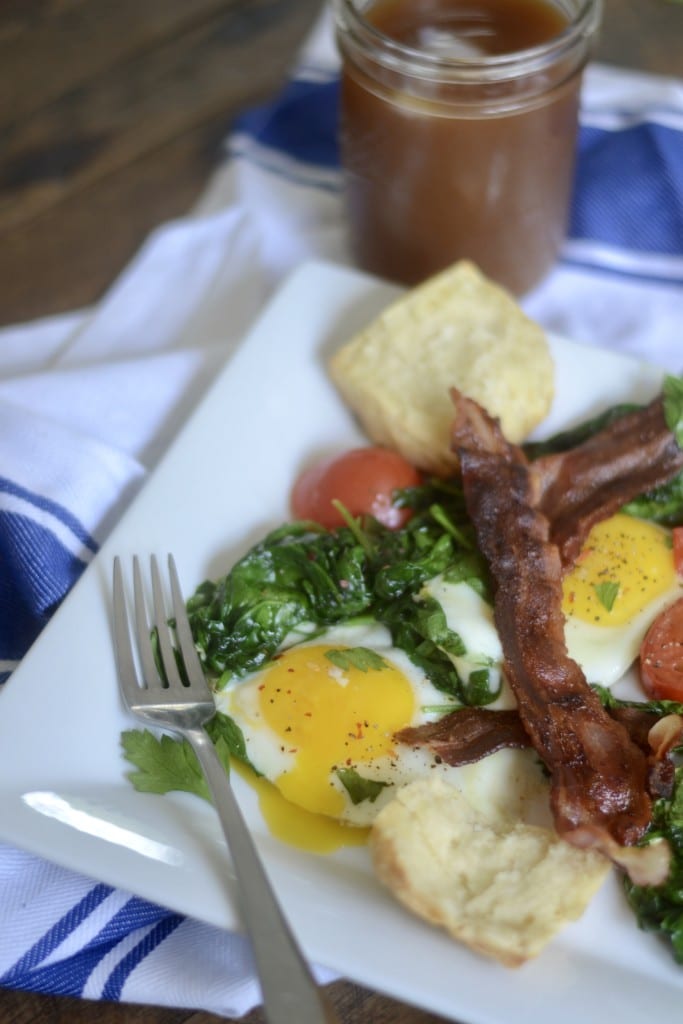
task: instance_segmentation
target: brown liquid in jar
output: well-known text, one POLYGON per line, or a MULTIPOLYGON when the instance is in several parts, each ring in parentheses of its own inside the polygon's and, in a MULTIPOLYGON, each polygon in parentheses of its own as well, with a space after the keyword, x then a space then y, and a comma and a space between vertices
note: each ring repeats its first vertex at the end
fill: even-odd
MULTIPOLYGON (((521 295, 542 278, 556 258, 565 233, 573 173, 580 65, 564 56, 565 63, 512 82, 456 84, 445 81, 419 82, 417 91, 405 71, 354 58, 339 41, 344 56, 341 97, 341 149, 346 178, 351 234, 356 262, 365 269, 401 283, 414 284, 461 258, 472 259, 486 274, 521 295)), ((509 54, 554 40, 568 25, 567 16, 547 0, 376 0, 361 11, 364 19, 385 35, 411 48, 461 57, 509 54)))

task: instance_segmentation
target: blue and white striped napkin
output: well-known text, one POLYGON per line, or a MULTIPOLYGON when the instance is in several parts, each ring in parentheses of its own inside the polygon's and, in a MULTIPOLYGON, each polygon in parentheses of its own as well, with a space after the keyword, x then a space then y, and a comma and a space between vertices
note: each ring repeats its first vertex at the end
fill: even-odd
MULTIPOLYGON (((324 15, 303 51, 295 73, 279 99, 240 118, 230 138, 226 157, 193 215, 158 229, 98 307, 0 331, 0 680, 4 683, 95 553, 225 359, 284 275, 305 259, 321 258, 348 263, 336 142, 337 64, 329 21, 324 15)), ((587 72, 582 107, 580 148, 570 234, 560 264, 523 305, 546 327, 583 343, 634 354, 676 372, 683 367, 683 83, 593 65, 587 72)), ((242 939, 201 924, 8 847, 0 847, 0 986, 86 997, 202 1008, 239 1017, 260 999, 251 959, 242 939)))

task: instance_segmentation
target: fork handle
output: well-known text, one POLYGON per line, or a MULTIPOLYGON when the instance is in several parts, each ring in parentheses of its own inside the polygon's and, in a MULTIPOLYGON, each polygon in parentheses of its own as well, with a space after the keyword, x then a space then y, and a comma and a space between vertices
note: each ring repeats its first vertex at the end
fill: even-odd
POLYGON ((224 768, 206 731, 201 727, 183 731, 198 758, 206 778, 231 856, 238 883, 238 899, 242 920, 250 939, 261 985, 265 1015, 270 1024, 340 1024, 339 1019, 326 996, 315 980, 281 910, 242 814, 224 768))

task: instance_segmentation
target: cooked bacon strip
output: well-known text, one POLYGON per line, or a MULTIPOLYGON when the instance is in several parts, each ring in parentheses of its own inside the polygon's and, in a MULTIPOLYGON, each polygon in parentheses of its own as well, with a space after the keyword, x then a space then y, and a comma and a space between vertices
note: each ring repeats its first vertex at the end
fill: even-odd
MULTIPOLYGON (((517 709, 495 709, 479 707, 463 707, 449 713, 435 722, 402 729, 393 736, 396 741, 415 747, 425 746, 443 762, 452 766, 460 766, 476 762, 504 748, 523 748, 531 746, 531 740, 523 726, 517 709)), ((617 706, 606 708, 608 715, 625 727, 631 739, 647 757, 648 763, 647 791, 652 798, 671 796, 675 779, 675 765, 670 755, 674 747, 681 744, 683 736, 683 720, 677 715, 666 715, 646 707, 617 706)))
POLYGON ((670 755, 673 744, 673 734, 674 726, 670 719, 677 719, 678 716, 664 715, 646 708, 621 707, 608 710, 611 716, 622 723, 629 733, 633 742, 641 749, 647 758, 648 768, 647 790, 652 799, 672 796, 675 779, 675 765, 670 755))
POLYGON ((681 744, 681 738, 683 734, 683 719, 678 714, 670 714, 660 719, 651 729, 648 735, 648 740, 651 750, 649 758, 649 789, 651 796, 672 797, 675 782, 675 764, 671 755, 672 751, 681 744))
POLYGON ((609 708, 608 710, 611 716, 625 726, 633 742, 645 753, 650 754, 651 748, 649 738, 651 730, 664 715, 647 707, 641 708, 628 706, 609 708))
POLYGON ((681 745, 683 734, 683 717, 674 713, 660 717, 652 726, 648 733, 648 742, 655 760, 661 760, 669 755, 673 749, 681 745))
POLYGON ((683 451, 666 425, 662 397, 658 396, 648 406, 621 417, 582 444, 560 454, 542 457, 533 463, 541 492, 538 506, 550 522, 550 541, 559 548, 563 565, 567 566, 575 561, 592 526, 614 513, 627 502, 647 491, 668 481, 683 470, 683 451))
POLYGON ((413 746, 426 746, 446 764, 457 766, 476 762, 500 749, 507 747, 526 748, 531 743, 516 710, 493 710, 477 707, 464 707, 448 714, 436 722, 402 729, 393 736, 397 741, 413 746))
MULTIPOLYGON (((506 441, 498 425, 475 403, 453 390, 457 410, 453 430, 453 446, 460 460, 466 504, 483 554, 487 560, 495 583, 494 617, 504 653, 506 675, 516 698, 522 723, 551 777, 551 807, 558 833, 574 845, 591 845, 615 860, 615 849, 636 843, 650 823, 651 803, 646 791, 647 760, 623 726, 611 719, 566 649, 561 601, 562 568, 558 548, 549 540, 550 521, 536 506, 539 496, 536 474, 518 449, 506 441)), ((639 859, 629 855, 630 865, 639 859)))
POLYGON ((573 835, 572 842, 574 846, 585 848, 597 848, 626 873, 634 884, 640 886, 654 886, 664 883, 670 870, 671 858, 671 851, 668 843, 664 840, 656 840, 642 847, 622 846, 608 834, 596 828, 588 828, 576 829, 573 835))

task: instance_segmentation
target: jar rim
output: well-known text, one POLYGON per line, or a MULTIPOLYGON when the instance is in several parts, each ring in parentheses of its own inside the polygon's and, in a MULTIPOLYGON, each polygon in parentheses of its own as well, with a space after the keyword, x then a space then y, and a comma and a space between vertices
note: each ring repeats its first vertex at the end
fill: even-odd
POLYGON ((546 42, 508 53, 469 57, 455 57, 421 50, 398 41, 373 25, 358 8, 354 0, 332 0, 337 28, 369 57, 392 70, 416 74, 436 81, 473 83, 517 78, 541 71, 560 60, 582 44, 587 45, 599 26, 602 9, 602 0, 580 0, 580 5, 566 28, 546 42))

